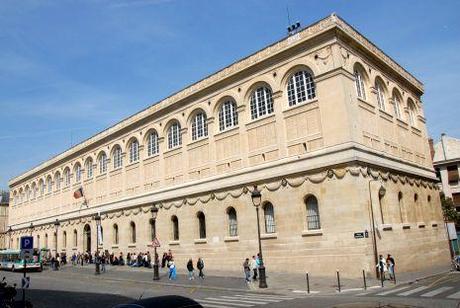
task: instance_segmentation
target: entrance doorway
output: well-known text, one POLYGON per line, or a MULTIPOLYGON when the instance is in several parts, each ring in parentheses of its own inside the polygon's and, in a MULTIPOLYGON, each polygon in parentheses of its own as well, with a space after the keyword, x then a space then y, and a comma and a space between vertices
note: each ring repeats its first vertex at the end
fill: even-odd
POLYGON ((84 251, 91 253, 91 229, 90 225, 86 224, 84 227, 83 234, 84 238, 83 242, 84 246, 84 251))

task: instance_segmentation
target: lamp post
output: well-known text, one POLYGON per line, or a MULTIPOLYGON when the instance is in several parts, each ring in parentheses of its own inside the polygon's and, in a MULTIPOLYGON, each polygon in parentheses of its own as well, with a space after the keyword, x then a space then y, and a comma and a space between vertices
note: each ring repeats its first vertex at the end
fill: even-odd
POLYGON ((101 222, 101 218, 98 212, 94 218, 94 219, 96 222, 96 248, 95 263, 96 267, 95 268, 95 273, 96 275, 100 274, 99 254, 99 230, 101 222))
POLYGON ((158 280, 160 279, 159 274, 159 262, 157 252, 157 247, 156 228, 156 220, 159 209, 157 208, 155 204, 154 204, 151 209, 153 225, 153 233, 154 259, 153 271, 154 270, 153 280, 158 280))
POLYGON ((29 227, 30 231, 30 236, 33 236, 33 230, 34 226, 32 222, 31 222, 29 227))
POLYGON ((263 259, 261 241, 260 231, 259 212, 259 208, 261 204, 261 193, 257 188, 257 186, 254 186, 254 188, 252 192, 251 191, 251 196, 252 202, 256 209, 257 221, 258 236, 259 252, 259 260, 260 264, 258 269, 259 271, 259 288, 267 288, 265 269, 264 262, 263 264, 263 259))
POLYGON ((13 231, 11 226, 9 226, 8 231, 9 238, 8 242, 9 242, 8 248, 11 249, 11 235, 12 231, 13 231))
MULTIPOLYGON (((371 179, 368 183, 369 192, 370 208, 371 213, 372 235, 373 244, 374 258, 374 262, 377 266, 378 263, 379 265, 378 252, 376 237, 376 231, 374 215, 372 197, 371 186, 371 182, 379 182, 379 180, 375 180, 371 179)), ((386 189, 385 189, 382 184, 379 189, 379 200, 384 197, 385 193, 386 193, 386 189)), ((379 267, 376 267, 376 277, 378 278, 380 274, 379 271, 379 267)))
POLYGON ((56 244, 55 242, 56 256, 58 253, 58 231, 60 224, 59 220, 57 218, 54 223, 55 229, 56 238, 55 236, 56 244))

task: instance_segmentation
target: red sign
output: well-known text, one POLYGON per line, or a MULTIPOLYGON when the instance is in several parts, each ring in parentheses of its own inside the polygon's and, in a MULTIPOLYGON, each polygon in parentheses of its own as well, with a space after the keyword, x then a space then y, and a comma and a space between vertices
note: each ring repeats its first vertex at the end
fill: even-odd
POLYGON ((153 247, 158 247, 156 248, 161 247, 159 240, 156 238, 155 238, 152 243, 153 247))

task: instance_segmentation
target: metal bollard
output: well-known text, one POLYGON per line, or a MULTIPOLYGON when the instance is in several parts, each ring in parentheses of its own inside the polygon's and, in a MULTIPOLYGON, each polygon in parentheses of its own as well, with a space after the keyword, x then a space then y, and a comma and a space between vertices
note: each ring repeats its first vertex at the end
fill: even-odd
POLYGON ((366 281, 365 270, 362 270, 363 278, 364 286, 364 290, 367 290, 367 285, 366 281))
POLYGON ((309 274, 310 273, 306 272, 307 289, 307 292, 309 295, 310 291, 310 287, 309 278, 309 274))
POLYGON ((341 292, 340 277, 339 270, 336 270, 337 277, 338 287, 338 291, 341 292))

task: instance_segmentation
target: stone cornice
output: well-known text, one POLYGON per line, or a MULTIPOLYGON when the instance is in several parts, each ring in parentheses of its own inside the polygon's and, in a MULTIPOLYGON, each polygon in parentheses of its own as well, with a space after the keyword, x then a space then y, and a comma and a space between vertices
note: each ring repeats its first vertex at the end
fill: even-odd
POLYGON ((10 180, 8 185, 11 187, 41 171, 85 149, 85 148, 112 136, 125 128, 132 126, 148 117, 153 115, 160 111, 172 106, 228 78, 244 71, 274 56, 301 44, 334 28, 338 28, 348 35, 360 44, 376 57, 384 62, 412 84, 423 92, 423 85, 387 55, 338 16, 333 14, 313 24, 304 28, 296 34, 283 39, 241 60, 234 63, 170 96, 139 112, 127 118, 99 133, 87 139, 64 152, 52 158, 30 170, 10 180))

